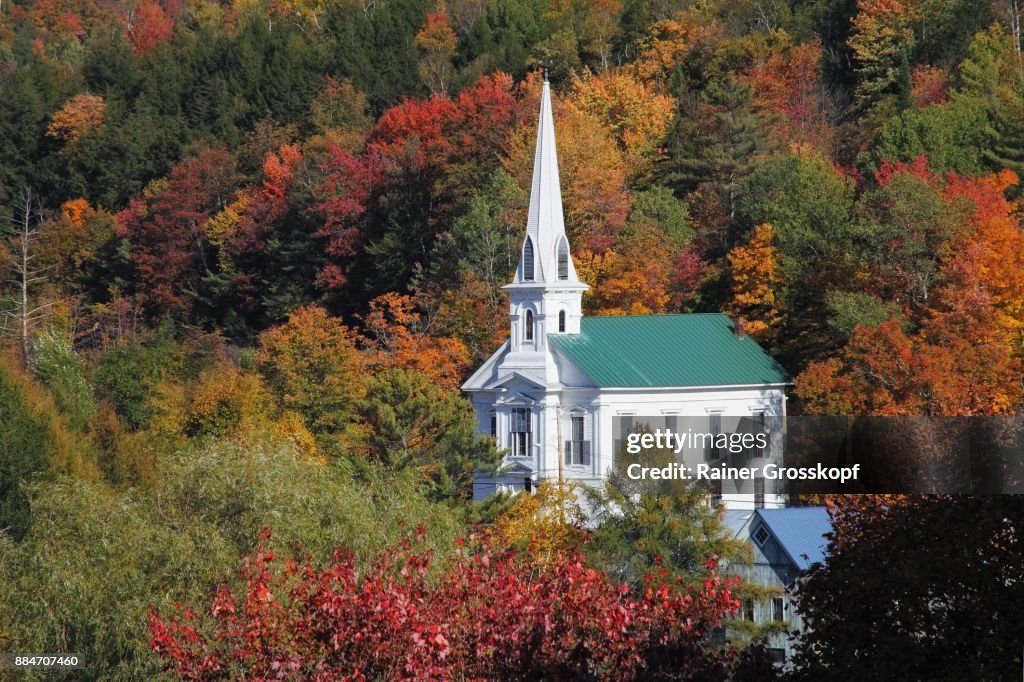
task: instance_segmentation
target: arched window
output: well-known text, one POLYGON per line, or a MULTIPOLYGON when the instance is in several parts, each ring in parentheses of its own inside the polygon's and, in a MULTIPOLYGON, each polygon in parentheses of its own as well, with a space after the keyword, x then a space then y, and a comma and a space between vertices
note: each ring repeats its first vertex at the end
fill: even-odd
POLYGON ((564 310, 560 310, 558 317, 558 331, 564 333, 566 330, 566 313, 564 310))
POLYGON ((534 333, 533 328, 534 327, 533 314, 531 310, 527 310, 525 320, 526 325, 525 330, 525 340, 532 341, 534 337, 534 333))
POLYGON ((534 281, 534 247, 531 239, 527 236, 523 249, 523 279, 526 281, 534 281))
POLYGON ((563 237, 559 242, 557 253, 557 271, 559 280, 568 280, 568 270, 569 254, 567 242, 563 237))

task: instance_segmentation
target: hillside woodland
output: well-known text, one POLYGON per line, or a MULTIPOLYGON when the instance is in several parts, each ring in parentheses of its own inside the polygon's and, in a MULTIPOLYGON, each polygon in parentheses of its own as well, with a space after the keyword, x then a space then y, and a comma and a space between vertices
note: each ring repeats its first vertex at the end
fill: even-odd
MULTIPOLYGON (((746 319, 746 329, 795 376, 790 411, 818 415, 1016 415, 1024 402, 1024 187, 1024 34, 1017 0, 33 0, 0 0, 0 651, 82 652, 88 665, 63 679, 468 679, 772 679, 757 633, 727 628, 742 599, 759 596, 715 567, 747 556, 697 496, 637 500, 617 522, 586 532, 568 491, 545 487, 535 496, 471 503, 472 474, 500 459, 457 387, 509 334, 506 295, 525 225, 542 72, 552 81, 566 224, 589 316, 719 311, 746 319)), ((810 679, 1008 679, 1021 671, 1024 506, 1011 497, 829 499, 837 524, 829 567, 811 574, 806 613, 819 624, 792 673, 810 679), (955 541, 959 562, 938 550, 955 541)))

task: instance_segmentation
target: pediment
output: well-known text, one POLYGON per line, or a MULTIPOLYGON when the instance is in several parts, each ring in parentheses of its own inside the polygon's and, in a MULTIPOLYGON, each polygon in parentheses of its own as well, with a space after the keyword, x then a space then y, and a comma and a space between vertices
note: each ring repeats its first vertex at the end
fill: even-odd
POLYGON ((501 379, 493 383, 489 388, 500 389, 510 389, 514 387, 518 384, 523 385, 529 390, 537 390, 542 391, 548 388, 546 383, 535 377, 516 371, 514 371, 501 379))
POLYGON ((521 462, 514 461, 498 470, 497 475, 532 474, 533 470, 521 462))
POLYGON ((496 402, 497 405, 510 406, 532 406, 539 402, 539 396, 519 391, 517 391, 500 397, 496 402))

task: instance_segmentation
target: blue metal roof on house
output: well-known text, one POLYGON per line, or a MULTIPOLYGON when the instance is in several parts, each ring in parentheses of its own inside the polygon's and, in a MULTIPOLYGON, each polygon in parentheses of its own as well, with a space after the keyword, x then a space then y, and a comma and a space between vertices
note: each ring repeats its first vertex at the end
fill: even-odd
POLYGON ((724 314, 639 315, 582 318, 580 334, 548 334, 548 340, 599 387, 673 387, 784 384, 791 381, 789 374, 748 335, 740 338, 735 334, 732 320, 724 314))
POLYGON ((812 564, 823 562, 827 555, 827 539, 823 536, 831 531, 831 524, 826 507, 789 507, 776 509, 761 508, 757 510, 757 514, 769 531, 788 555, 796 567, 802 571, 807 570, 812 564))

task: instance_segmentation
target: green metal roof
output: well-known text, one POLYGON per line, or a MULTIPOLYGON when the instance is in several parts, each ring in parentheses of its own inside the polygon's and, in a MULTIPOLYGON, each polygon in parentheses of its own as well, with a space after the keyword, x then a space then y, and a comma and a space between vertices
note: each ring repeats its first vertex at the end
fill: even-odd
POLYGON ((599 387, 674 387, 773 384, 789 383, 790 375, 748 335, 741 339, 735 336, 732 319, 723 314, 680 314, 601 317, 583 317, 580 334, 548 334, 552 346, 565 355, 599 387))

